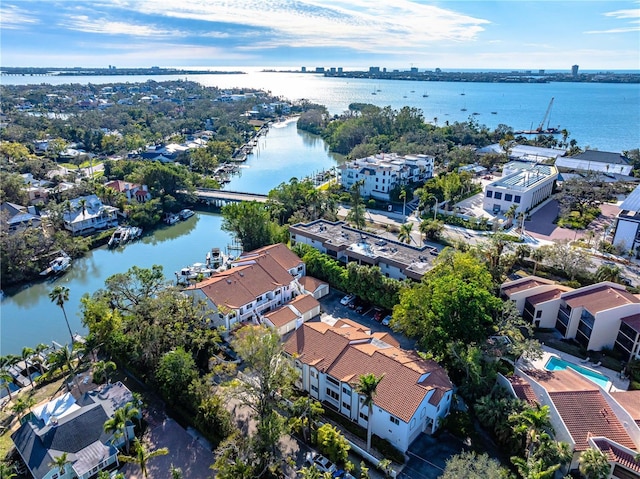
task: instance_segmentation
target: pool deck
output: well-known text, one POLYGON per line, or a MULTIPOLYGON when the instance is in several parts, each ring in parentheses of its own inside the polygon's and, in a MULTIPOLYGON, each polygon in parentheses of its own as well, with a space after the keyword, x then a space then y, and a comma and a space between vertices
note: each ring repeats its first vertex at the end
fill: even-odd
POLYGON ((548 361, 552 356, 556 356, 567 362, 596 371, 609 379, 611 386, 607 392, 628 391, 629 379, 622 379, 619 372, 599 366, 594 366, 593 362, 583 362, 584 360, 569 354, 556 350, 545 345, 542 346, 543 354, 540 359, 532 360, 524 360, 521 367, 526 370, 531 368, 540 370, 544 370, 548 361))

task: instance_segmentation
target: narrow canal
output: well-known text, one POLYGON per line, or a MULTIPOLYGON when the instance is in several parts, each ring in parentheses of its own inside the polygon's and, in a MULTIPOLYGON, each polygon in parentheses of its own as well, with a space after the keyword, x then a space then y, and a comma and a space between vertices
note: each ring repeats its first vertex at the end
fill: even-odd
MULTIPOLYGON (((126 271, 134 265, 147 268, 156 264, 161 265, 168 280, 175 280, 174 273, 183 267, 198 262, 204 262, 206 253, 213 247, 225 248, 231 243, 232 237, 220 228, 222 219, 220 215, 207 212, 197 212, 196 216, 172 226, 163 227, 124 247, 110 250, 105 247, 94 250, 83 258, 74 261, 72 268, 64 275, 54 281, 38 282, 13 291, 7 290, 0 309, 0 355, 19 354, 24 346, 33 347, 40 343, 66 342, 68 335, 62 312, 47 296, 58 283, 70 289, 69 300, 65 305, 72 331, 85 334, 80 317, 80 298, 86 293, 90 294, 104 286, 105 279, 114 274, 126 271)), ((226 188, 230 190, 260 193, 265 193, 282 182, 294 177, 301 178, 337 164, 337 158, 328 153, 324 143, 320 138, 298 131, 294 121, 275 128, 271 128, 268 134, 261 138, 254 154, 249 155, 238 176, 233 178, 226 188)))

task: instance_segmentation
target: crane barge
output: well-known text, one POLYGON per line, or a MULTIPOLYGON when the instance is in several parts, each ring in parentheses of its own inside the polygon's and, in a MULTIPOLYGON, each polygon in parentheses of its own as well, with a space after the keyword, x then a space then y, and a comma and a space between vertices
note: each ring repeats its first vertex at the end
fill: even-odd
POLYGON ((516 131, 515 134, 529 134, 533 135, 538 134, 550 134, 552 135, 557 134, 561 134, 561 130, 557 127, 549 127, 550 118, 549 117, 554 100, 553 96, 550 101, 544 116, 538 127, 536 129, 516 131), (544 123, 547 122, 546 129, 544 123))

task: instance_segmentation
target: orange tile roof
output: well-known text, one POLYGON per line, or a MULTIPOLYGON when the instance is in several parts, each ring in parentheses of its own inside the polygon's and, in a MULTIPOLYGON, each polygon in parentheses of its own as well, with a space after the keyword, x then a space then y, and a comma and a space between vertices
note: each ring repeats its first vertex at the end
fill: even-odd
POLYGON ((357 322, 347 318, 339 318, 335 323, 333 327, 337 328, 344 327, 350 327, 364 331, 372 331, 367 327, 357 322))
POLYGON ((632 471, 640 474, 640 461, 635 460, 634 456, 615 445, 605 438, 606 439, 594 439, 594 442, 600 451, 607 455, 610 462, 613 462, 623 466, 632 471))
POLYGON ((298 315, 287 305, 270 312, 263 316, 267 319, 277 328, 284 326, 297 319, 298 315))
POLYGON ((279 243, 272 245, 266 246, 252 251, 243 253, 237 260, 238 261, 246 259, 254 259, 261 256, 269 256, 272 258, 286 270, 296 268, 304 262, 283 243, 279 243))
POLYGON ((316 278, 311 276, 304 276, 298 280, 299 282, 306 291, 313 292, 322 286, 327 284, 327 283, 316 278))
POLYGON ((549 395, 575 443, 575 451, 583 451, 589 448, 588 438, 594 436, 606 437, 630 449, 636 449, 635 443, 629 436, 611 408, 599 391, 566 391, 550 392, 549 395))
POLYGON ((400 344, 390 333, 386 332, 376 332, 372 334, 372 336, 388 344, 397 348, 400 348, 400 344))
POLYGON ((290 304, 303 314, 311 311, 321 305, 311 294, 304 294, 298 296, 289 303, 290 304))
POLYGON ((629 414, 640 428, 640 390, 634 390, 632 391, 612 392, 611 395, 629 414))
POLYGON ((508 379, 512 386, 517 398, 527 402, 532 405, 533 405, 539 402, 531 386, 527 381, 522 378, 518 376, 510 376, 508 379))
POLYGON ((553 284, 553 281, 548 280, 535 276, 530 276, 516 283, 518 280, 511 282, 503 284, 502 288, 502 293, 508 296, 514 293, 537 287, 543 285, 553 284))
POLYGON ((373 342, 373 336, 366 333, 362 327, 352 327, 345 323, 337 327, 332 327, 325 323, 306 323, 285 342, 285 351, 290 354, 298 354, 301 361, 315 365, 320 370, 342 381, 355 385, 361 375, 372 373, 378 376, 385 374, 379 385, 374 403, 405 422, 410 420, 425 397, 433 391, 436 404, 453 386, 443 368, 433 361, 422 360, 416 353, 373 342), (359 342, 350 344, 354 340, 359 342))
POLYGON ((583 307, 593 314, 602 311, 627 304, 640 303, 640 299, 628 292, 621 286, 616 286, 606 283, 604 283, 599 286, 588 290, 584 288, 563 295, 564 301, 573 308, 578 307, 583 307))

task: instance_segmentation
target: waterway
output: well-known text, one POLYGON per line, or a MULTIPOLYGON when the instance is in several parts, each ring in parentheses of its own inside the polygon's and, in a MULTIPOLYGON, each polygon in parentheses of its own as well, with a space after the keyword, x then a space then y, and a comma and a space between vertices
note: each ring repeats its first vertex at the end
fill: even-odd
POLYGON ((465 121, 475 112, 474 120, 491 128, 505 123, 516 130, 535 128, 539 125, 552 97, 554 103, 545 126, 565 128, 581 147, 617 152, 640 147, 640 89, 637 84, 573 83, 554 82, 542 84, 512 83, 434 82, 382 80, 326 77, 320 74, 265 72, 258 68, 225 68, 211 67, 212 70, 243 70, 246 74, 171 76, 132 76, 38 77, 2 76, 0 80, 4 84, 65 83, 100 84, 122 82, 143 82, 150 79, 156 81, 187 79, 206 85, 227 89, 238 87, 261 89, 293 101, 303 99, 326 106, 331 114, 341 114, 353 102, 369 103, 398 109, 404 106, 419 108, 427 121, 441 125, 446 122, 465 121))
MULTIPOLYGON (((105 279, 114 274, 127 271, 132 265, 148 268, 156 264, 161 265, 168 280, 174 281, 176 271, 185 266, 198 262, 204 262, 206 253, 213 247, 226 248, 232 241, 231 235, 221 229, 222 218, 218 214, 198 211, 192 218, 172 226, 163 227, 135 242, 113 250, 102 247, 92 251, 85 257, 74 261, 72 268, 65 274, 54 281, 38 282, 15 291, 7 290, 0 306, 0 355, 17 354, 26 346, 33 347, 40 343, 67 342, 68 334, 61 309, 49 300, 48 295, 55 285, 64 285, 70 290, 69 299, 65 306, 72 331, 85 334, 80 315, 80 299, 86 293, 90 294, 104 286, 105 279)), ((258 148, 249 156, 240 176, 234 178, 226 189, 264 193, 295 176, 302 178, 315 172, 333 167, 339 158, 329 154, 323 141, 317 137, 297 130, 295 122, 289 122, 272 129, 261 139, 258 148)))

